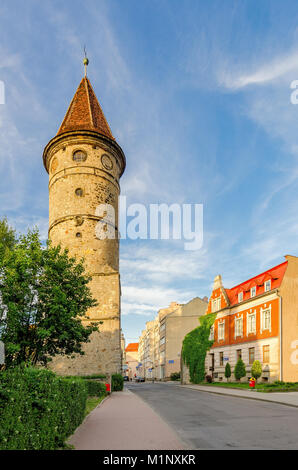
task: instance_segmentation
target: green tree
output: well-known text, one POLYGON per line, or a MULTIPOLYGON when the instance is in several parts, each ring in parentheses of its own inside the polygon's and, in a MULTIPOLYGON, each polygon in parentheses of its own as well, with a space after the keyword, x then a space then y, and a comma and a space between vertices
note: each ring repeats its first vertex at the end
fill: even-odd
POLYGON ((242 379, 241 378, 246 376, 246 370, 245 365, 242 359, 240 358, 239 358, 236 364, 234 371, 235 378, 238 380, 242 379))
POLYGON ((47 243, 46 247, 42 247, 37 230, 29 232, 18 239, 13 249, 9 251, 1 262, 0 273, 0 339, 5 343, 6 353, 6 367, 13 366, 24 362, 39 363, 46 365, 54 355, 61 354, 69 356, 75 353, 83 354, 82 349, 82 343, 88 342, 90 334, 97 329, 97 325, 83 326, 81 321, 86 315, 87 310, 96 304, 88 287, 89 277, 85 274, 83 262, 69 256, 67 250, 63 250, 59 247, 54 247, 47 243))
POLYGON ((192 383, 199 383, 203 381, 205 377, 205 360, 207 351, 213 345, 214 341, 209 339, 211 326, 212 326, 216 317, 216 313, 213 313, 201 316, 199 319, 200 325, 185 336, 182 346, 182 359, 189 369, 190 379, 192 383))
POLYGON ((227 379, 228 380, 231 376, 231 368, 229 362, 227 362, 225 368, 225 376, 227 379))
POLYGON ((255 360, 252 365, 251 371, 252 375, 256 380, 260 377, 261 377, 262 373, 262 368, 261 363, 257 360, 255 360))
POLYGON ((16 234, 14 229, 8 225, 7 219, 5 218, 1 220, 0 221, 0 262, 9 251, 10 250, 12 250, 15 245, 16 241, 16 234))

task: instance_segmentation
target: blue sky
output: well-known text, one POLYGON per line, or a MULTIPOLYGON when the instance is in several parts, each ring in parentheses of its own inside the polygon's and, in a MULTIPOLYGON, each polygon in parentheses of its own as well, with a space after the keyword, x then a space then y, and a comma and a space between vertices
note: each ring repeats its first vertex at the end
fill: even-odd
POLYGON ((122 194, 127 196, 129 203, 204 203, 204 245, 199 251, 183 251, 183 241, 121 241, 122 323, 127 342, 136 340, 146 322, 152 319, 158 309, 166 306, 172 301, 185 302, 196 296, 210 295, 213 278, 220 272, 226 287, 230 287, 282 261, 285 254, 298 255, 297 188, 298 184, 298 105, 290 104, 291 82, 298 78, 298 11, 296 1, 255 1, 155 0, 15 1, 2 0, 0 7, 0 79, 5 83, 6 103, 0 105, 0 216, 5 215, 20 232, 29 227, 36 224, 46 238, 48 219, 47 175, 42 165, 42 151, 47 142, 55 135, 83 73, 82 50, 86 43, 90 62, 88 74, 114 135, 126 154, 127 168, 122 180, 122 194))

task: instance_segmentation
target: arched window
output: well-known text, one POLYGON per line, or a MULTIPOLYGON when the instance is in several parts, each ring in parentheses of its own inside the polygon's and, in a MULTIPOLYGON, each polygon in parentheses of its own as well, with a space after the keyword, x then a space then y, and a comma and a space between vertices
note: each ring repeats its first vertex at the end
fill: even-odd
POLYGON ((77 162, 77 163, 86 161, 87 157, 87 153, 81 150, 76 150, 73 154, 73 161, 77 162))

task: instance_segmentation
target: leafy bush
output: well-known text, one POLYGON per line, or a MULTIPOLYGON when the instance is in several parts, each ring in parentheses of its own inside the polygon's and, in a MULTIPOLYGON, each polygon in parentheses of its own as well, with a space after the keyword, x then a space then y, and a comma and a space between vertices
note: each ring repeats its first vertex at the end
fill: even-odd
POLYGON ((56 376, 53 372, 29 367, 16 367, 0 373, 0 450, 51 450, 63 447, 66 438, 71 435, 84 418, 87 396, 87 390, 86 383, 80 379, 69 379, 56 376))
POLYGON ((106 394, 106 388, 104 383, 96 380, 85 380, 84 382, 86 383, 88 391, 88 396, 97 397, 101 396, 106 394))
POLYGON ((189 370, 190 379, 192 383, 199 383, 203 381, 205 377, 205 360, 207 351, 213 345, 214 341, 209 339, 211 326, 212 326, 216 317, 216 313, 211 313, 213 314, 204 315, 199 318, 200 325, 185 336, 182 346, 182 357, 189 370))
POLYGON ((227 362, 225 368, 225 376, 228 380, 231 376, 231 368, 229 362, 227 362))
POLYGON ((77 376, 79 375, 73 376, 65 376, 63 377, 70 378, 78 378, 78 377, 82 379, 90 380, 97 379, 106 379, 106 375, 102 374, 91 374, 93 375, 77 376))
POLYGON ((261 377, 262 373, 262 368, 261 363, 257 360, 255 360, 252 365, 251 371, 252 375, 256 380, 260 377, 261 377))
POLYGON ((173 372, 175 373, 171 373, 170 378, 172 381, 176 381, 180 380, 180 372, 173 372))
POLYGON ((92 375, 81 376, 81 378, 86 379, 106 379, 106 375, 104 374, 90 374, 92 375))
POLYGON ((235 378, 238 380, 242 379, 241 378, 246 376, 246 370, 245 365, 242 359, 240 358, 239 358, 236 364, 234 371, 235 378))
POLYGON ((123 389, 124 380, 122 375, 120 374, 113 374, 112 377, 112 391, 122 391, 123 389))
POLYGON ((207 383, 212 383, 213 381, 212 376, 210 375, 206 375, 206 377, 205 378, 207 383))

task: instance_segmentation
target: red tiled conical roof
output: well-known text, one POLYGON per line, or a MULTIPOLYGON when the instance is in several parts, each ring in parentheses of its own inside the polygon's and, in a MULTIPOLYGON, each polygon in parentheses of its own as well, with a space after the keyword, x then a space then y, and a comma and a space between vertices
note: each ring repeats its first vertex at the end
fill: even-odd
POLYGON ((114 140, 114 138, 95 94, 88 78, 87 77, 83 77, 67 111, 67 112, 59 129, 57 135, 70 131, 83 130, 89 130, 97 132, 109 138, 114 140))

